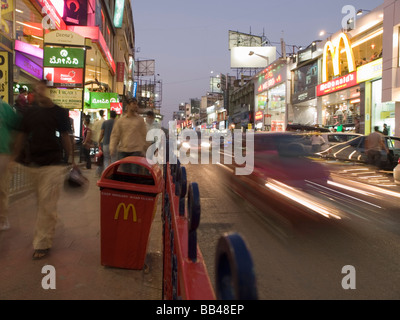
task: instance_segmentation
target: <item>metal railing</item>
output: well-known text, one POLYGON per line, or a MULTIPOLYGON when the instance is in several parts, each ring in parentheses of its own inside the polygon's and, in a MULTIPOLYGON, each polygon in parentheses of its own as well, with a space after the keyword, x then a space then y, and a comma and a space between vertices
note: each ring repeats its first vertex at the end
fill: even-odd
POLYGON ((9 193, 11 197, 21 193, 23 193, 31 190, 33 186, 28 173, 28 168, 22 165, 18 164, 16 164, 13 168, 12 172, 11 173, 10 186, 9 193))
POLYGON ((180 166, 179 160, 177 164, 164 165, 165 188, 163 198, 162 218, 163 224, 163 300, 252 300, 257 299, 257 292, 254 268, 251 256, 244 241, 238 233, 226 234, 219 239, 216 252, 216 292, 214 292, 201 251, 197 243, 197 232, 200 222, 201 211, 199 187, 197 183, 187 184, 186 168, 180 166))

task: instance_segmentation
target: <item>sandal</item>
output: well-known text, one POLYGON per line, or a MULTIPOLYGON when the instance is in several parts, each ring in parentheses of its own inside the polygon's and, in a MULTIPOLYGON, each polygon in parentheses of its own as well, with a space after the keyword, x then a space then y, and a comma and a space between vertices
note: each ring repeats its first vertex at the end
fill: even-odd
POLYGON ((34 260, 39 260, 47 256, 49 252, 49 249, 35 249, 32 258, 34 260))

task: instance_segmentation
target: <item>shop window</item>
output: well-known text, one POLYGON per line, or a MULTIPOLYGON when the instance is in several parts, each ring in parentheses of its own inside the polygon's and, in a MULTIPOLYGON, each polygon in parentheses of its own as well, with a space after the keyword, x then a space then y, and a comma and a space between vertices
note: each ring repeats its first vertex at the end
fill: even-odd
MULTIPOLYGON (((38 47, 43 48, 43 32, 42 21, 43 17, 32 4, 29 0, 16 1, 15 19, 16 39, 30 44, 38 47)), ((2 12, 2 16, 4 23, 2 23, 3 32, 7 23, 9 32, 12 32, 12 20, 10 25, 7 20, 3 17, 3 10, 2 12)))
POLYGON ((391 102, 387 103, 382 103, 382 80, 372 82, 372 118, 371 129, 378 125, 380 131, 383 131, 384 124, 386 124, 388 129, 389 135, 394 135, 395 131, 395 103, 391 102))

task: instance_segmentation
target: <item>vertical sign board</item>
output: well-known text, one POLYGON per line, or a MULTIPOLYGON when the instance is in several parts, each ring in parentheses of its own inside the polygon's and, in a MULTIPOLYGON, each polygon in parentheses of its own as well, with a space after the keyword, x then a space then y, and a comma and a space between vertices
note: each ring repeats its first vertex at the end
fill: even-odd
POLYGON ((9 68, 8 57, 9 53, 4 51, 0 53, 0 96, 3 101, 9 103, 9 68))

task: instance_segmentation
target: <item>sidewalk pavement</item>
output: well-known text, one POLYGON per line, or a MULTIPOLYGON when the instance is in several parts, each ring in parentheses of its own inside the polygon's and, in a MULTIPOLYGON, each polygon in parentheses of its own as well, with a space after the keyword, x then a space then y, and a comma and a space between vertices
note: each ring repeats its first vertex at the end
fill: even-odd
POLYGON ((11 226, 10 230, 0 232, 0 300, 21 299, 34 299, 43 300, 47 299, 76 300, 122 299, 143 300, 157 300, 162 298, 162 238, 161 205, 157 206, 157 212, 152 226, 146 260, 146 264, 149 268, 145 271, 128 270, 104 267, 100 263, 100 191, 96 185, 95 166, 90 170, 83 170, 84 175, 91 181, 89 191, 84 195, 68 193, 63 190, 59 202, 59 213, 53 246, 49 256, 42 260, 34 261, 32 257, 33 252, 32 243, 36 213, 36 198, 31 194, 14 202, 10 205, 9 216, 11 226), (56 290, 44 290, 41 285, 42 280, 45 275, 40 272, 45 265, 53 265, 56 270, 56 290))

